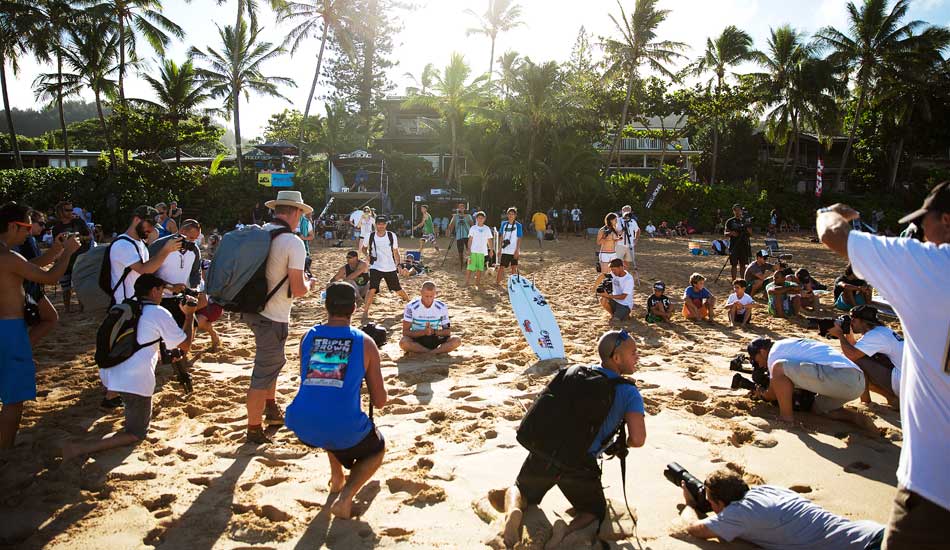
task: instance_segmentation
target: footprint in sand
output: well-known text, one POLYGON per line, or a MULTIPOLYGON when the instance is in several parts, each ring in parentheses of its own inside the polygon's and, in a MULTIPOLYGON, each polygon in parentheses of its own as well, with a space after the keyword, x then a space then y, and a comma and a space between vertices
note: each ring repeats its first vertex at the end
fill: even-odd
POLYGON ((449 394, 447 398, 453 399, 457 399, 467 397, 471 395, 471 391, 461 390, 459 391, 455 391, 449 394))
POLYGON ((870 465, 861 461, 858 461, 851 463, 844 467, 844 471, 849 473, 853 473, 867 470, 871 468, 870 465))
POLYGON ((162 494, 162 495, 143 501, 143 506, 150 512, 154 512, 162 508, 166 508, 177 499, 176 495, 172 494, 162 494))
POLYGON ((413 534, 414 530, 410 530, 399 527, 391 527, 381 530, 379 533, 384 536, 393 537, 402 537, 413 534))
POLYGON ((289 477, 283 476, 279 476, 257 482, 261 485, 265 487, 272 487, 285 482, 289 480, 289 477))
POLYGON ((676 394, 680 398, 689 401, 693 401, 702 402, 708 400, 709 398, 707 394, 701 391, 692 389, 685 389, 676 394))
POLYGON ((175 452, 181 459, 186 460, 192 460, 197 459, 198 455, 190 452, 183 449, 179 449, 175 452))
POLYGON ((211 482, 212 482, 212 478, 205 476, 200 476, 198 477, 194 477, 188 478, 188 481, 193 484, 201 486, 210 486, 211 482))
POLYGON ((803 494, 807 494, 813 491, 812 487, 805 485, 793 485, 788 488, 796 493, 803 494))
POLYGON ((411 505, 426 505, 433 504, 444 501, 446 497, 445 491, 441 488, 421 481, 397 477, 386 480, 387 487, 392 494, 403 492, 407 493, 411 496, 402 502, 411 505))

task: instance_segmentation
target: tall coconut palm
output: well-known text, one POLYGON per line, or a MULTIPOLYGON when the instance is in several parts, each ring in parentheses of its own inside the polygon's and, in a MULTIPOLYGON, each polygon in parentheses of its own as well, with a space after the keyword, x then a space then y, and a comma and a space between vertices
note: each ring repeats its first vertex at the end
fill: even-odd
MULTIPOLYGON (((349 8, 353 0, 307 0, 300 2, 288 2, 279 8, 278 21, 301 21, 287 35, 283 47, 290 45, 290 54, 294 56, 304 39, 314 36, 320 36, 320 43, 314 75, 303 113, 303 122, 309 117, 312 101, 315 95, 327 39, 332 34, 344 52, 351 56, 353 49, 353 42, 348 29, 352 26, 349 8)), ((298 139, 302 158, 305 156, 304 139, 304 127, 302 123, 298 139)))
POLYGON ((488 0, 488 8, 483 15, 479 15, 472 10, 465 10, 466 13, 478 19, 478 26, 467 30, 466 35, 480 34, 489 37, 491 41, 490 56, 490 63, 488 73, 488 83, 490 87, 493 68, 496 40, 499 33, 506 32, 523 24, 520 20, 521 12, 521 7, 512 0, 488 0))
POLYGON ((210 99, 211 95, 199 80, 193 62, 189 59, 179 65, 170 59, 162 59, 159 70, 158 78, 146 73, 141 74, 142 78, 148 83, 157 97, 157 102, 141 101, 155 108, 171 121, 174 127, 175 135, 175 153, 176 163, 181 164, 181 147, 179 131, 180 122, 195 113, 201 104, 210 99))
POLYGON ((68 0, 42 0, 35 5, 42 15, 41 34, 34 52, 38 59, 45 61, 55 60, 56 73, 39 75, 34 81, 34 90, 38 99, 49 101, 49 105, 55 105, 58 112, 66 167, 70 166, 70 150, 64 110, 64 98, 76 92, 76 87, 70 88, 63 82, 63 52, 65 45, 67 26, 79 15, 68 0))
POLYGON ((499 65, 499 83, 505 100, 509 99, 511 88, 514 81, 523 62, 521 57, 516 51, 508 51, 497 58, 499 65))
POLYGON ((420 94, 425 95, 431 89, 433 82, 433 77, 438 74, 438 70, 433 63, 427 63, 420 74, 419 78, 417 78, 409 72, 403 74, 404 76, 413 81, 420 94))
POLYGON ((540 163, 547 177, 546 178, 551 187, 554 202, 563 204, 567 194, 576 199, 582 196, 585 190, 593 188, 597 181, 596 170, 600 160, 599 154, 590 142, 572 131, 565 131, 553 132, 550 149, 545 160, 540 163))
POLYGON ((79 85, 91 89, 94 96, 100 127, 107 145, 111 162, 110 169, 115 171, 116 161, 111 132, 105 118, 103 108, 103 96, 111 96, 116 92, 117 84, 113 77, 118 71, 117 60, 119 45, 119 37, 110 21, 103 19, 83 19, 76 25, 70 25, 67 31, 69 45, 64 50, 64 58, 66 65, 74 72, 62 74, 66 86, 79 85))
POLYGON ((609 171, 614 155, 619 153, 620 140, 628 119, 628 114, 635 85, 640 81, 640 68, 647 68, 673 80, 678 79, 670 66, 675 60, 683 57, 682 53, 689 47, 683 42, 657 40, 657 28, 668 17, 670 10, 657 9, 658 0, 637 0, 629 19, 621 1, 617 0, 619 12, 619 18, 609 15, 620 35, 619 39, 608 38, 603 42, 610 59, 607 74, 613 76, 622 76, 626 78, 626 94, 622 110, 621 117, 605 167, 605 173, 609 171))
POLYGON ((526 58, 514 84, 515 98, 511 107, 511 116, 513 120, 513 125, 528 133, 527 160, 525 167, 525 187, 527 198, 527 213, 533 212, 535 193, 536 161, 538 154, 537 149, 542 140, 546 128, 552 124, 558 112, 558 103, 563 85, 562 75, 556 62, 551 61, 539 65, 526 58))
POLYGON ((463 148, 465 152, 466 163, 468 172, 478 184, 480 191, 479 204, 484 207, 488 205, 486 193, 490 185, 510 169, 514 159, 510 154, 512 147, 509 139, 495 128, 486 125, 479 124, 470 126, 466 130, 463 148))
POLYGON ((819 44, 831 49, 830 59, 841 66, 853 83, 859 98, 853 111, 847 143, 843 151, 834 186, 839 186, 847 164, 856 130, 875 83, 879 78, 886 59, 899 59, 902 55, 912 55, 919 41, 919 35, 915 32, 926 24, 921 21, 904 22, 910 6, 909 0, 897 0, 888 12, 888 0, 864 0, 858 7, 854 2, 847 3, 848 27, 844 32, 829 26, 820 30, 816 35, 819 44))
POLYGON ((484 98, 486 88, 484 75, 470 80, 471 70, 461 54, 453 52, 448 65, 440 72, 435 72, 431 75, 432 79, 431 91, 424 93, 411 94, 404 104, 404 108, 427 107, 436 111, 449 126, 451 159, 447 181, 450 185, 459 183, 457 169, 457 159, 459 148, 459 136, 466 116, 480 105, 484 98))
POLYGON ((204 51, 193 47, 190 52, 191 57, 206 63, 207 67, 195 69, 199 80, 206 84, 209 97, 223 100, 223 109, 227 117, 233 117, 235 137, 235 150, 238 168, 243 172, 242 140, 240 130, 240 96, 243 94, 247 100, 252 92, 288 100, 278 90, 278 85, 297 86, 291 78, 263 75, 262 68, 264 63, 282 54, 284 50, 280 47, 260 40, 260 29, 253 25, 249 29, 246 23, 242 20, 237 28, 230 26, 218 29, 221 45, 221 51, 209 47, 204 51))
MULTIPOLYGON (((715 96, 718 99, 725 79, 730 68, 741 63, 755 59, 755 53, 752 39, 749 34, 735 26, 731 25, 726 27, 718 37, 707 39, 705 52, 691 67, 693 74, 702 75, 708 72, 714 73, 707 86, 707 90, 714 87, 715 96)), ((715 183, 717 166, 719 143, 719 120, 718 112, 713 121, 713 151, 709 184, 715 183)))
POLYGON ((18 58, 36 49, 38 37, 42 30, 42 13, 31 4, 18 0, 1 0, 0 5, 0 88, 2 95, 7 124, 13 150, 16 169, 22 169, 23 165, 10 105, 8 94, 6 67, 8 62, 14 75, 19 72, 18 58))

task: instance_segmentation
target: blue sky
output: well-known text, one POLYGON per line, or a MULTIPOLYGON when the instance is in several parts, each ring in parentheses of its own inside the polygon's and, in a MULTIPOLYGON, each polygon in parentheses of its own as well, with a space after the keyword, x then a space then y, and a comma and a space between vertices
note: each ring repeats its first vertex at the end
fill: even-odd
MULTIPOLYGON (((751 33, 758 47, 764 47, 770 28, 787 23, 810 33, 828 24, 843 29, 846 19, 845 0, 664 0, 660 5, 673 11, 660 29, 661 38, 685 42, 691 46, 688 56, 695 57, 701 53, 708 36, 717 34, 727 25, 733 24, 751 33)), ((453 51, 462 52, 475 71, 488 71, 489 43, 487 37, 466 35, 465 31, 475 21, 463 12, 466 8, 482 13, 488 0, 415 0, 418 10, 403 15, 404 29, 395 40, 394 58, 399 64, 390 74, 400 93, 411 81, 403 75, 407 72, 418 75, 427 62, 444 65, 453 51)), ((617 0, 520 0, 525 25, 499 37, 495 55, 511 49, 538 61, 567 59, 581 25, 596 37, 613 34, 615 29, 608 15, 618 13, 617 0)), ((315 65, 319 42, 315 41, 300 48, 292 59, 288 54, 265 66, 269 74, 293 77, 299 86, 282 90, 291 102, 253 96, 249 103, 242 100, 242 134, 248 138, 258 136, 270 115, 287 107, 303 109, 315 65)), ((218 43, 216 25, 233 24, 234 1, 218 7, 213 0, 164 0, 165 15, 184 28, 186 35, 184 42, 175 43, 167 53, 171 58, 182 59, 189 46, 204 47, 218 43)), ((24 58, 19 75, 8 78, 12 106, 24 108, 37 106, 30 85, 37 74, 51 69, 24 58)), ((950 0, 914 0, 911 5, 911 17, 950 27, 950 0)), ((286 27, 278 26, 269 10, 260 16, 267 39, 279 42, 286 27)), ((151 92, 141 79, 132 77, 127 84, 127 96, 151 98, 151 92)), ((633 0, 621 0, 626 10, 632 10, 633 0)), ((327 89, 328 82, 318 84, 318 96, 327 89)), ((145 57, 154 60, 156 55, 145 46, 145 57)))

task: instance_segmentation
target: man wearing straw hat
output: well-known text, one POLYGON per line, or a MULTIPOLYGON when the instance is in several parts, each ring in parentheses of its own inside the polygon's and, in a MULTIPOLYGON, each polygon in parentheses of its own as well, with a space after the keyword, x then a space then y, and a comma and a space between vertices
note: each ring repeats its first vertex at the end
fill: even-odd
POLYGON ((305 204, 299 191, 284 190, 278 192, 277 199, 266 202, 265 206, 274 211, 273 221, 263 226, 264 230, 273 231, 284 229, 288 231, 279 235, 272 240, 266 265, 267 292, 273 294, 259 314, 244 313, 243 317, 254 334, 256 350, 253 369, 247 397, 247 413, 248 419, 247 442, 260 444, 269 442, 262 425, 262 415, 269 425, 283 425, 283 416, 275 398, 277 377, 286 362, 285 349, 293 299, 305 296, 310 290, 310 281, 305 275, 306 250, 302 241, 292 230, 302 215, 313 212, 313 208, 305 204), (274 289, 286 285, 286 290, 274 289))

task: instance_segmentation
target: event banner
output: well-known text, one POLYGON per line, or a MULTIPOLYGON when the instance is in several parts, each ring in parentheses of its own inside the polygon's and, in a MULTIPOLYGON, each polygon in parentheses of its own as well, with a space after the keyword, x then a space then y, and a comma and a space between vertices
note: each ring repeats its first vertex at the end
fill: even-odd
POLYGON ((258 181, 259 185, 267 187, 293 187, 293 179, 294 173, 290 172, 262 172, 258 174, 258 181))

